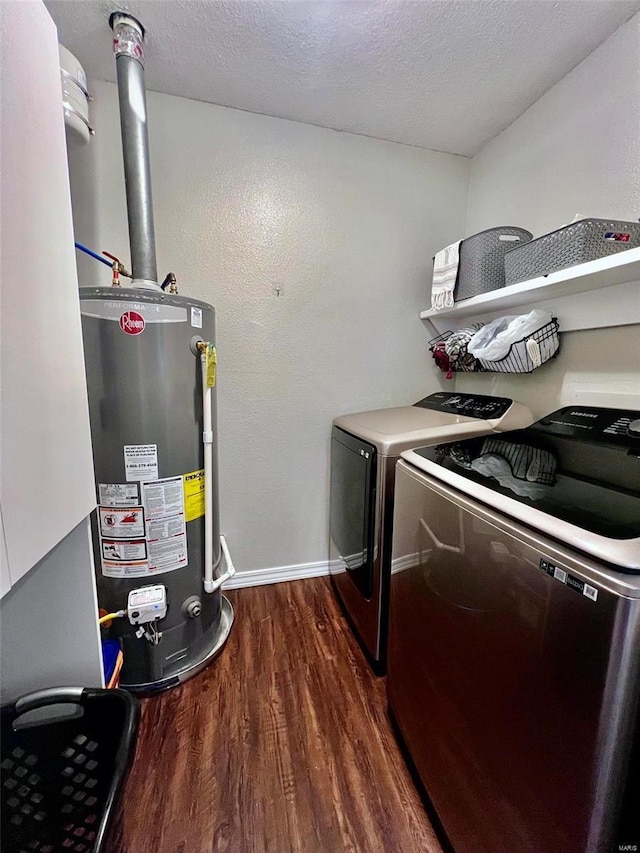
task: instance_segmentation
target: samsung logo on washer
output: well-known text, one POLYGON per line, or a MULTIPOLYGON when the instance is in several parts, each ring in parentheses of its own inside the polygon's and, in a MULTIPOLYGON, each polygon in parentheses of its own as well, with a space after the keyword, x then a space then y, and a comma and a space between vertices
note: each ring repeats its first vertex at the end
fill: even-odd
POLYGON ((570 416, 584 417, 589 418, 597 418, 599 414, 586 412, 576 411, 571 411, 570 416))

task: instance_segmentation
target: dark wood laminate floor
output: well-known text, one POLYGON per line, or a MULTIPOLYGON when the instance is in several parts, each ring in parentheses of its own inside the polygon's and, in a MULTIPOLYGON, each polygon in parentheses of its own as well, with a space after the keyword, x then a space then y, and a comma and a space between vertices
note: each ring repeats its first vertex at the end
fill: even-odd
POLYGON ((141 728, 135 762, 123 796, 112 853, 388 853, 440 853, 440 847, 397 746, 386 713, 384 682, 372 675, 333 596, 327 577, 229 592, 237 619, 225 651, 215 664, 184 685, 143 703, 141 728))

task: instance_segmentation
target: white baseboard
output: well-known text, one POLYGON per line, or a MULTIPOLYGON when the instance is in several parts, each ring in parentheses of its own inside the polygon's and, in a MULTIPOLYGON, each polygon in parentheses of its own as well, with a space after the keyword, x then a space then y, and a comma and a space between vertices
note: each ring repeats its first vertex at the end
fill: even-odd
POLYGON ((419 565, 422 555, 419 551, 414 553, 408 554, 393 560, 391 571, 392 575, 415 567, 419 565))
MULTIPOLYGON (((236 573, 229 581, 225 583, 223 589, 231 589, 272 584, 322 576, 330 575, 330 562, 314 562, 303 564, 250 570, 236 573)), ((419 553, 406 555, 394 561, 392 567, 392 575, 418 565, 420 557, 419 553)))
POLYGON ((239 571, 225 584, 223 589, 230 589, 257 586, 291 581, 322 576, 329 574, 329 562, 314 562, 304 564, 257 569, 245 571, 239 571))

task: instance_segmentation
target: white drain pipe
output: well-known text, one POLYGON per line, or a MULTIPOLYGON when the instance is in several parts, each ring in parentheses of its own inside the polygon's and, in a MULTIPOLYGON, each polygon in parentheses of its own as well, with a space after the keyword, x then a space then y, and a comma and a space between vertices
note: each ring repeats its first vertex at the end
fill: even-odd
POLYGON ((208 345, 204 344, 200 349, 202 385, 203 429, 205 509, 205 548, 204 571, 204 588, 207 593, 213 592, 213 502, 212 498, 213 450, 212 409, 211 402, 212 390, 207 381, 207 370, 208 362, 207 355, 208 345))
POLYGON ((224 535, 220 535, 220 544, 226 567, 226 571, 214 581, 213 576, 213 537, 214 533, 213 516, 213 447, 212 408, 211 404, 212 390, 207 381, 207 374, 208 362, 207 353, 209 346, 203 342, 198 345, 200 352, 202 383, 203 430, 205 507, 205 551, 204 574, 204 590, 208 593, 212 593, 219 589, 225 582, 235 575, 235 570, 224 535))
POLYGON ((226 571, 214 581, 211 591, 214 591, 220 588, 224 583, 235 575, 236 571, 231 558, 225 536, 221 533, 220 538, 221 549, 226 567, 226 571))

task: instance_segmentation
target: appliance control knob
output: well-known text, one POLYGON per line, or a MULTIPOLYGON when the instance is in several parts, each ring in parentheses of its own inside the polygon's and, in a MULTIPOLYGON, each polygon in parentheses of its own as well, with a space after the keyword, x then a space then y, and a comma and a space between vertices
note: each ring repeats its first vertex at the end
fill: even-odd
POLYGON ((636 419, 630 423, 627 427, 627 433, 631 436, 636 437, 640 437, 640 419, 636 419))

